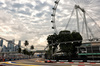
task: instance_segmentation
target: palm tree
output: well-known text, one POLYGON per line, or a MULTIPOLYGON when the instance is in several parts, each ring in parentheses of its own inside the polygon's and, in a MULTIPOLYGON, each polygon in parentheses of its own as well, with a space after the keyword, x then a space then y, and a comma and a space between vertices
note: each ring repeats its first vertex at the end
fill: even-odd
POLYGON ((28 41, 26 39, 24 44, 25 46, 29 45, 28 41))
POLYGON ((34 47, 35 46, 31 45, 30 49, 34 49, 34 47))
MULTIPOLYGON (((30 47, 31 50, 35 48, 34 47, 32 44, 30 47)), ((30 51, 30 55, 34 56, 32 55, 34 55, 33 51, 30 51)))

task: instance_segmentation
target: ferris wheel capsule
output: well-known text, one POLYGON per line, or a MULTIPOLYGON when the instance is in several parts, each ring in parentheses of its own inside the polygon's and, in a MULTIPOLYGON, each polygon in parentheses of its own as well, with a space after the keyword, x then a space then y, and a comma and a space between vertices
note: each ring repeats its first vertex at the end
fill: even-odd
POLYGON ((52 29, 55 29, 55 27, 52 27, 52 29))
POLYGON ((53 23, 54 23, 54 21, 50 21, 53 23))
POLYGON ((60 1, 55 1, 56 4, 60 3, 58 2, 60 1))
POLYGON ((54 10, 56 10, 56 8, 51 8, 54 10))
POLYGON ((51 14, 51 16, 55 16, 55 14, 51 14))

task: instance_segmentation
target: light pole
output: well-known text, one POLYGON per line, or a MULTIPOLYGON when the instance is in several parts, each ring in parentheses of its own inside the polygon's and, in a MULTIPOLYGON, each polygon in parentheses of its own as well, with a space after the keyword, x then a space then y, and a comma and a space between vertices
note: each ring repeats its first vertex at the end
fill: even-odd
POLYGON ((51 48, 51 55, 52 57, 51 58, 53 59, 53 42, 54 41, 50 40, 51 42, 51 46, 50 44, 51 48))

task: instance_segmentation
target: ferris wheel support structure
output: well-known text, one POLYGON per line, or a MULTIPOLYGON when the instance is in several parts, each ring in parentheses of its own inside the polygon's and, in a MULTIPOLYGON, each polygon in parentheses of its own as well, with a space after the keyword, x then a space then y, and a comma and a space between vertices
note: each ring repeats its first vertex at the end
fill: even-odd
MULTIPOLYGON (((88 32, 88 27, 86 19, 86 14, 85 16, 86 12, 86 11, 78 5, 75 5, 76 13, 77 21, 77 25, 78 31, 80 34, 79 24, 78 11, 79 8, 83 13, 83 22, 85 23, 86 31, 87 39, 89 39, 88 32)), ((84 24, 83 25, 84 27, 84 24)))
POLYGON ((84 18, 84 20, 86 28, 87 39, 89 39, 88 32, 88 28, 86 20, 85 11, 83 12, 84 18))
POLYGON ((78 11, 79 6, 77 5, 75 5, 76 12, 77 24, 77 29, 80 34, 79 24, 79 20, 78 11))

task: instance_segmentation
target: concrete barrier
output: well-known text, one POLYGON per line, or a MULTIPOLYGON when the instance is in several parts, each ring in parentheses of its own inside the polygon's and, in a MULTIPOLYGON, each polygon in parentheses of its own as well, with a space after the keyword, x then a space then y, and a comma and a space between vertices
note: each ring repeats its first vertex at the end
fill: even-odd
POLYGON ((100 60, 87 60, 87 62, 93 62, 100 63, 100 60))

